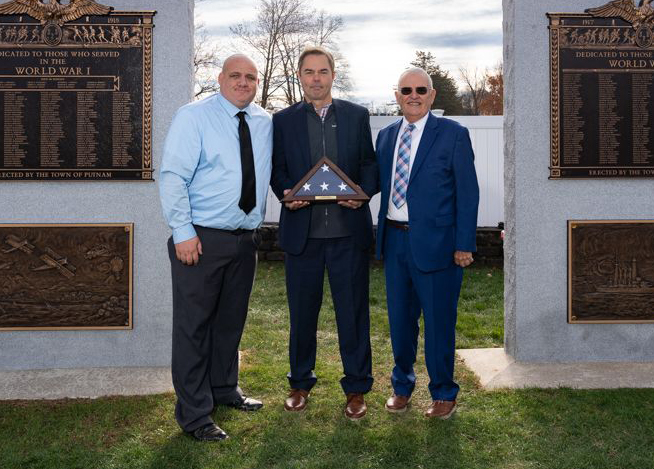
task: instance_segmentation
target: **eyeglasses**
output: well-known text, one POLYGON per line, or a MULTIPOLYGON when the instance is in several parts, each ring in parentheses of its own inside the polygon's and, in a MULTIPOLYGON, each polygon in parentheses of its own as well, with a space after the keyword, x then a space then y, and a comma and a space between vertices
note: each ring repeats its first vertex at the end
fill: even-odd
MULTIPOLYGON (((409 95, 413 92, 413 88, 411 87, 404 87, 400 88, 400 93, 403 95, 409 95)), ((416 93, 420 95, 424 95, 428 93, 428 88, 426 87, 416 87, 415 89, 416 93)))

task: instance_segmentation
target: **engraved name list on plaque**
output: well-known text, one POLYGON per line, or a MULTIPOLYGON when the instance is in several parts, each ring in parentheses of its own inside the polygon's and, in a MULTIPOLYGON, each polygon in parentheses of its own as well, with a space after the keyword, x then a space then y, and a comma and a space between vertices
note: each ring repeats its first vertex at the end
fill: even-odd
POLYGON ((585 13, 547 13, 550 21, 551 125, 551 142, 550 179, 569 178, 631 178, 654 177, 654 59, 654 11, 649 0, 642 1, 638 6, 633 0, 615 0, 599 7, 587 9, 585 13))
POLYGON ((145 12, 117 11, 90 0, 71 0, 67 5, 55 0, 43 4, 40 0, 14 0, 0 4, 0 180, 153 180, 151 139, 152 111, 152 32, 154 11, 145 12))

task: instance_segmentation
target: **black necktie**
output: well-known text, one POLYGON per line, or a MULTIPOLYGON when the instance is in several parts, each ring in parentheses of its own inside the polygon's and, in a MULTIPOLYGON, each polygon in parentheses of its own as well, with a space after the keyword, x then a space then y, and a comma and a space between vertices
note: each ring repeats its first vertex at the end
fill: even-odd
POLYGON ((239 137, 241 158, 242 180, 241 197, 240 195, 239 207, 247 214, 256 206, 256 178, 255 174, 253 152, 251 138, 249 127, 245 119, 246 113, 242 111, 237 113, 239 120, 239 137))

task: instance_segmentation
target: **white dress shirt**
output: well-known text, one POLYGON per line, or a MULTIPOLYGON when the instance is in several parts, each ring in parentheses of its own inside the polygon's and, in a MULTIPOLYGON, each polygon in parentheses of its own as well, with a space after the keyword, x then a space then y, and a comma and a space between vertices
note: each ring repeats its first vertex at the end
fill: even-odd
MULTIPOLYGON (((393 189, 398 153, 399 145, 401 137, 409 123, 405 118, 403 118, 395 145, 392 170, 390 183, 391 187, 389 198, 388 207, 387 218, 400 222, 408 222, 408 200, 398 209, 394 204, 392 200, 393 189)), ((410 160, 409 163, 409 174, 410 174, 424 128, 428 118, 428 113, 422 118, 412 124, 416 125, 411 134, 410 160)))

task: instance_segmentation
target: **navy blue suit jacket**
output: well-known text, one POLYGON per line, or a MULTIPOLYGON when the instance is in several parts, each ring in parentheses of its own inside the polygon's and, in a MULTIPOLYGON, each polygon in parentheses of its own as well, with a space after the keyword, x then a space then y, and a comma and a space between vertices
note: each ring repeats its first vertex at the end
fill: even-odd
MULTIPOLYGON (((468 130, 456 122, 448 119, 435 117, 430 113, 412 166, 407 192, 407 200, 409 216, 409 244, 416 266, 423 271, 441 270, 452 265, 454 251, 476 251, 476 233, 479 190, 474 164, 474 156, 468 130)), ((385 224, 392 181, 393 160, 396 142, 402 119, 381 130, 377 139, 376 148, 381 184, 381 194, 377 242, 377 255, 380 259, 383 254, 385 224)))
MULTIPOLYGON (((334 99, 333 106, 337 123, 338 167, 371 198, 378 190, 378 171, 372 142, 369 113, 366 108, 347 101, 334 99)), ((313 165, 311 161, 305 103, 299 102, 273 115, 273 163, 271 179, 271 187, 278 198, 282 199, 284 190, 293 188, 307 173, 313 165)), ((311 216, 310 207, 292 211, 283 206, 279 226, 279 245, 285 251, 297 256, 303 251, 308 237, 311 216)), ((367 203, 358 209, 344 209, 345 219, 356 244, 363 249, 369 248, 373 240, 371 214, 367 203)))

